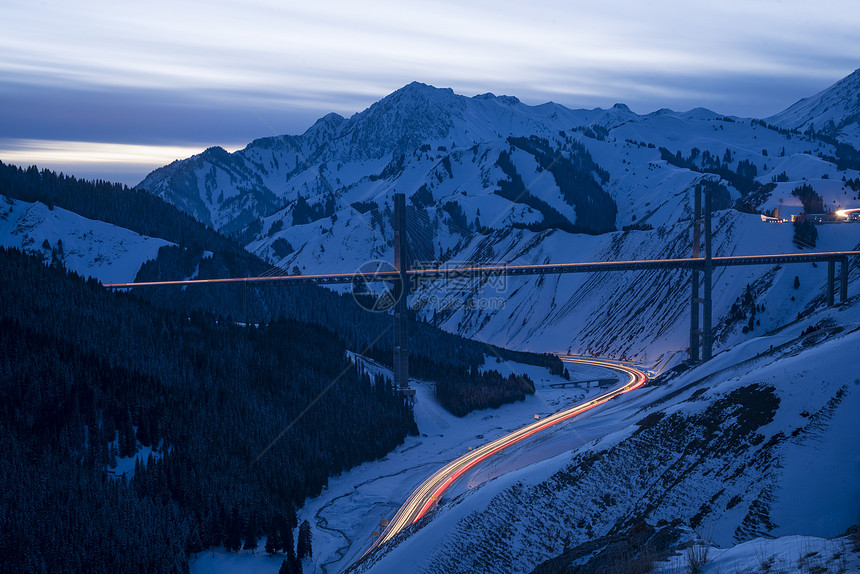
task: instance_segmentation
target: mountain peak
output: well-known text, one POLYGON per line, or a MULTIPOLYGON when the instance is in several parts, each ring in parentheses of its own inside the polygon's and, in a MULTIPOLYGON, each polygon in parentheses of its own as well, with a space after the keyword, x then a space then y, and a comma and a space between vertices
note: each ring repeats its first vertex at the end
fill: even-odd
POLYGON ((225 149, 220 146, 215 145, 205 149, 200 155, 200 157, 208 159, 220 159, 222 160, 229 157, 231 155, 225 149))
POLYGON ((373 104, 366 110, 356 115, 355 117, 366 115, 374 116, 389 110, 395 109, 404 114, 413 114, 418 112, 435 114, 445 109, 455 109, 458 103, 466 99, 462 96, 456 95, 451 88, 437 88, 433 86, 415 81, 399 89, 373 104))
POLYGON ((331 125, 337 125, 345 121, 344 117, 334 112, 330 112, 315 122, 317 124, 321 123, 325 123, 331 125))
POLYGON ((849 81, 852 82, 860 82, 860 68, 857 68, 850 74, 841 80, 841 82, 849 81))
POLYGON ((629 122, 637 121, 640 119, 638 115, 630 109, 627 105, 621 103, 617 103, 607 110, 594 110, 600 113, 590 124, 597 125, 607 129, 612 129, 629 122))
POLYGON ((811 97, 802 99, 783 111, 766 119, 770 123, 789 129, 813 130, 849 143, 855 147, 860 147, 860 67, 853 72, 826 89, 811 97))
POLYGON ((365 110, 353 116, 344 127, 343 135, 347 138, 342 142, 350 148, 350 157, 366 159, 380 158, 394 151, 401 152, 410 151, 425 142, 441 139, 447 136, 453 123, 453 117, 461 113, 465 106, 465 97, 457 95, 449 88, 439 88, 418 82, 412 82, 373 104, 365 110))
POLYGON ((425 98, 437 96, 455 95, 451 88, 438 88, 434 86, 416 81, 413 81, 394 92, 384 99, 390 98, 394 96, 416 96, 425 98))
POLYGON ((475 100, 493 100, 505 105, 509 105, 511 106, 520 104, 522 102, 517 97, 505 95, 497 96, 490 92, 485 93, 476 95, 471 99, 475 100))
POLYGON ((318 119, 312 126, 307 129, 304 135, 306 136, 321 132, 326 133, 331 132, 338 129, 347 119, 337 113, 331 112, 318 119))

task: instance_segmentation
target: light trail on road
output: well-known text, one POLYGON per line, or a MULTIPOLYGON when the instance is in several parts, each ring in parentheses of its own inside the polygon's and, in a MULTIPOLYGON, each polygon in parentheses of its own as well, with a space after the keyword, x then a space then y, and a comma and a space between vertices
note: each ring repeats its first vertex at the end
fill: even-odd
POLYGON ((476 449, 449 463, 426 480, 412 493, 396 514, 387 527, 367 551, 366 555, 387 542, 408 526, 421 520, 438 502, 443 495, 458 479, 482 462, 509 447, 538 433, 601 405, 623 394, 641 387, 648 382, 648 374, 628 365, 607 360, 566 356, 559 356, 563 362, 582 364, 607 368, 621 372, 629 376, 629 380, 624 384, 592 399, 548 416, 476 449))

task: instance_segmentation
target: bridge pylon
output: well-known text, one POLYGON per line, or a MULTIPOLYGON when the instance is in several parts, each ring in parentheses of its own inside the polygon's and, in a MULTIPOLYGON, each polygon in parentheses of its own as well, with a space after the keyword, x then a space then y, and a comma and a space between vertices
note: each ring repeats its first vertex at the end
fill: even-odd
POLYGON ((701 258, 702 236, 702 228, 704 228, 704 258, 701 269, 703 276, 700 286, 699 267, 693 267, 691 274, 691 316, 690 339, 690 360, 697 363, 700 359, 700 346, 701 348, 701 360, 706 361, 712 358, 713 351, 712 298, 713 271, 712 230, 712 197, 709 189, 697 184, 694 189, 692 258, 697 259, 701 258), (701 321, 700 326, 700 305, 702 306, 701 321), (702 198, 704 192, 704 210, 702 198), (704 293, 699 292, 702 286, 704 293))
MULTIPOLYGON (((836 286, 835 269, 837 260, 832 259, 828 261, 826 293, 826 306, 834 306, 836 303, 835 292, 836 286)), ((848 278, 849 264, 848 257, 845 256, 838 259, 840 265, 839 282, 838 291, 839 289, 839 302, 844 303, 848 297, 848 278)))
POLYGON ((394 315, 394 343, 393 370, 395 387, 401 394, 411 397, 416 393, 409 385, 409 375, 408 308, 407 297, 410 291, 410 285, 408 272, 408 261, 406 237, 406 220, 405 193, 394 193, 394 267, 399 276, 399 281, 395 282, 394 291, 395 300, 394 315))

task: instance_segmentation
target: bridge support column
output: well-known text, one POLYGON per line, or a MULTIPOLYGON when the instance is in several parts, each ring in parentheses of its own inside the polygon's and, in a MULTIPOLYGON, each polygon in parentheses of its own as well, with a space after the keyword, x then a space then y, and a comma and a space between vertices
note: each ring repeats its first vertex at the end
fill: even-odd
POLYGON ((691 280, 691 313, 690 336, 690 360, 693 362, 699 362, 700 358, 699 347, 701 330, 699 324, 699 307, 701 303, 701 299, 699 289, 699 270, 693 270, 691 280))
POLYGON ((713 274, 712 249, 712 195, 709 188, 704 188, 704 236, 705 244, 704 277, 704 292, 702 358, 704 362, 712 359, 713 345, 712 308, 712 278, 713 274))
POLYGON ((840 260, 840 303, 846 303, 848 296, 848 259, 849 258, 845 257, 840 260))
POLYGON ((399 274, 400 280, 395 285, 394 294, 396 301, 394 312, 394 346, 393 369, 395 387, 400 392, 409 396, 414 395, 414 390, 409 387, 409 377, 408 362, 409 356, 408 333, 408 310, 407 297, 410 290, 409 279, 407 274, 408 262, 406 247, 406 224, 405 195, 401 193, 394 193, 394 267, 399 274))
POLYGON ((827 276, 826 299, 826 305, 829 307, 835 304, 834 298, 835 276, 835 261, 830 259, 827 263, 827 276))
POLYGON ((701 243, 701 230, 700 225, 704 224, 704 241, 705 255, 702 269, 703 273, 704 293, 700 298, 699 270, 694 268, 692 272, 691 285, 691 318, 690 341, 690 360, 698 363, 700 342, 701 342, 701 357, 704 362, 712 358, 713 344, 712 311, 712 286, 713 278, 712 227, 711 223, 712 207, 712 197, 709 189, 697 184, 694 193, 693 236, 693 258, 699 258, 701 243), (703 304, 702 315, 702 328, 699 328, 699 304, 703 304), (704 190, 704 213, 702 213, 702 194, 704 190))
MULTIPOLYGON (((702 301, 700 293, 700 283, 699 270, 694 268, 691 274, 691 295, 690 308, 691 312, 690 333, 690 360, 693 362, 699 362, 700 358, 700 339, 701 331, 700 327, 699 310, 702 301)), ((698 188, 694 192, 692 255, 693 258, 700 258, 701 234, 701 227, 702 222, 701 215, 701 194, 698 188)))

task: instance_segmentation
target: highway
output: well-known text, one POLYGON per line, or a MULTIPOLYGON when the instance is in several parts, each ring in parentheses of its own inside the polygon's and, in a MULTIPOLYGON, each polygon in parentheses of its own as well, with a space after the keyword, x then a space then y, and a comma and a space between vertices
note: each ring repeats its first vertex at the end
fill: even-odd
POLYGON ((476 466, 494 455, 515 444, 551 427, 601 405, 618 396, 641 387, 648 382, 648 374, 626 365, 606 360, 565 356, 561 356, 562 361, 566 362, 603 367, 618 371, 630 377, 627 382, 590 400, 553 414, 471 451, 446 465, 422 483, 408 498, 398 511, 387 527, 369 548, 365 555, 387 542, 405 528, 421 519, 433 508, 448 489, 459 479, 476 466))

